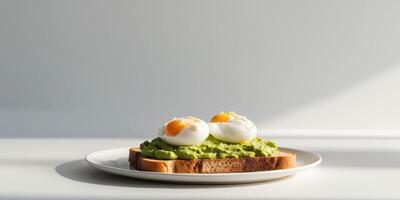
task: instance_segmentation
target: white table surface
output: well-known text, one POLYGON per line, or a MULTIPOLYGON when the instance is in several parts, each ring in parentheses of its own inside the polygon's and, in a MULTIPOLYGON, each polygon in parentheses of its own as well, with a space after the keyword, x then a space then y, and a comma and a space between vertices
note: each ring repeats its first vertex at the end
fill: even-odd
POLYGON ((282 146, 302 149, 319 153, 323 159, 322 164, 316 168, 282 180, 262 183, 235 185, 181 185, 151 182, 117 176, 105 173, 88 166, 84 160, 85 154, 93 151, 112 148, 132 146, 140 143, 142 139, 127 138, 123 139, 113 139, 105 138, 101 139, 85 138, 54 139, 50 138, 32 139, 0 139, 0 199, 110 199, 245 199, 280 199, 284 200, 299 199, 400 199, 400 137, 370 137, 362 139, 358 137, 283 137, 274 139, 282 146))

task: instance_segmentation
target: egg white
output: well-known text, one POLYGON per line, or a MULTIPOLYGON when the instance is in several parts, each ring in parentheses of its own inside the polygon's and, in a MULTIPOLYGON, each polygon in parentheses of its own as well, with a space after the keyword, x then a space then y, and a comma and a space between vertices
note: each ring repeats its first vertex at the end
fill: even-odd
POLYGON ((257 129, 254 123, 243 116, 235 114, 233 114, 234 117, 227 122, 213 122, 209 123, 210 133, 213 136, 217 139, 225 142, 232 143, 239 143, 247 141, 249 141, 255 138, 257 134, 257 129))
MULTIPOLYGON (((161 128, 159 130, 159 137, 165 142, 169 144, 174 146, 189 145, 200 145, 209 135, 209 127, 207 123, 199 119, 195 118, 191 118, 191 120, 194 120, 192 124, 182 129, 177 135, 173 136, 169 136, 165 134, 165 125, 161 128)), ((178 118, 184 120, 189 120, 186 118, 178 118)))

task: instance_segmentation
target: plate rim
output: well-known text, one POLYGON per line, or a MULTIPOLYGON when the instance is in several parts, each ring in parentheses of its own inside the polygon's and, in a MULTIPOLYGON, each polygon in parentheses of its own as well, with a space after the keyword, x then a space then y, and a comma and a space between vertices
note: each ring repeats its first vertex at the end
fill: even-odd
MULTIPOLYGON (((317 166, 322 162, 322 158, 319 154, 311 152, 293 148, 283 147, 277 147, 284 150, 297 152, 301 152, 313 155, 318 159, 310 164, 308 164, 301 166, 288 169, 272 170, 263 171, 247 172, 223 173, 162 173, 158 172, 144 171, 133 169, 126 169, 115 167, 102 165, 95 162, 91 161, 89 157, 96 153, 100 153, 101 152, 115 150, 113 151, 120 150, 127 150, 132 147, 119 147, 121 148, 103 149, 105 150, 94 151, 86 154, 85 159, 89 165, 99 169, 112 170, 117 171, 121 171, 146 175, 157 175, 161 176, 190 177, 210 177, 210 176, 214 177, 223 176, 242 175, 246 175, 269 174, 273 174, 288 173, 296 171, 300 171, 317 166)), ((109 173, 111 171, 104 171, 109 173)), ((121 175, 123 174, 118 174, 121 175)))

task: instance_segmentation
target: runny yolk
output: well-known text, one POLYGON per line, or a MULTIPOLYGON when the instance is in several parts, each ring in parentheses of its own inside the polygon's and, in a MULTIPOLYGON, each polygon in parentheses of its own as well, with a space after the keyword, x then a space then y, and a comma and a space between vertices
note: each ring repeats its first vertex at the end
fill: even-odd
POLYGON ((169 122, 169 123, 165 125, 165 134, 168 136, 172 137, 176 136, 179 132, 187 126, 188 126, 188 123, 180 119, 176 119, 169 122))
POLYGON ((211 119, 211 122, 215 122, 213 123, 220 122, 227 122, 234 117, 231 114, 227 113, 221 113, 216 115, 211 119))

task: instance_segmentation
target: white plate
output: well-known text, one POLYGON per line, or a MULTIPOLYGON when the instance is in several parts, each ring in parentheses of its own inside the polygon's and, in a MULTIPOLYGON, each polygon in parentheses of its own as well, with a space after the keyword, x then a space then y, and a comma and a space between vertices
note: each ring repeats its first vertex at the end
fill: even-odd
POLYGON ((100 170, 111 173, 135 178, 161 181, 206 184, 222 184, 245 183, 267 181, 281 178, 296 174, 301 171, 317 166, 321 161, 321 157, 316 154, 299 150, 287 148, 280 148, 278 149, 296 154, 297 158, 297 167, 283 170, 262 171, 254 172, 232 173, 199 174, 179 173, 171 174, 154 172, 140 171, 131 169, 128 160, 128 148, 120 148, 116 149, 112 149, 94 152, 87 155, 86 159, 90 165, 100 170))

